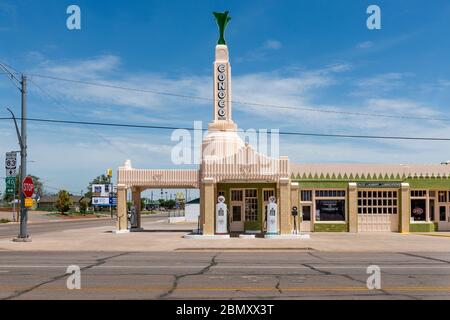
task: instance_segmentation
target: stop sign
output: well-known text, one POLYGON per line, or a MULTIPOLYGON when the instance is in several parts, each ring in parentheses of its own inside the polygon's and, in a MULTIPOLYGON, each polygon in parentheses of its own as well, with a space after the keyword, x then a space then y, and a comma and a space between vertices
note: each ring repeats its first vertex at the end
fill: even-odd
POLYGON ((27 198, 31 198, 34 192, 34 184, 32 178, 33 177, 27 176, 24 180, 22 185, 22 189, 24 194, 27 198))

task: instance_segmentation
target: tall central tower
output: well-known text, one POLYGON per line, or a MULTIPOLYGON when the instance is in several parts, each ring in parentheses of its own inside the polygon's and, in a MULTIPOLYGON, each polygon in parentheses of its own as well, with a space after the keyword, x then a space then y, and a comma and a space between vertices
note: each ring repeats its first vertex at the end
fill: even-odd
POLYGON ((214 87, 213 93, 214 97, 213 122, 209 124, 209 130, 236 130, 236 126, 232 120, 232 104, 231 99, 232 95, 231 78, 231 68, 229 58, 229 52, 224 37, 225 28, 231 19, 228 15, 228 11, 221 13, 214 12, 220 32, 220 37, 215 49, 215 59, 213 67, 214 87))

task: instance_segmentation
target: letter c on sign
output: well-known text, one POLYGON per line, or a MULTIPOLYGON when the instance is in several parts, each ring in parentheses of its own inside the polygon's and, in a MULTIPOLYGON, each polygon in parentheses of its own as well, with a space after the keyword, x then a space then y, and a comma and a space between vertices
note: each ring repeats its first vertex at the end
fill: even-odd
POLYGON ((219 99, 224 99, 225 97, 225 91, 219 91, 218 94, 219 99))

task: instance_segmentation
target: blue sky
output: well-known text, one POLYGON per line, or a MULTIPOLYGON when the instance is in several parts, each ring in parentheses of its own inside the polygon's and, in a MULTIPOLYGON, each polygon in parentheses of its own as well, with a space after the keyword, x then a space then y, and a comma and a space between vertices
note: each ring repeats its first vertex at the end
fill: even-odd
MULTIPOLYGON (((104 1, 0 0, 0 60, 28 74, 40 74, 211 98, 214 47, 219 35, 211 11, 229 10, 232 20, 226 33, 233 71, 233 100, 315 109, 448 118, 450 95, 450 4, 447 0, 371 1, 356 0, 274 1, 205 1, 104 1), (66 27, 66 9, 72 3, 81 7, 82 30, 70 32, 66 27), (381 7, 382 30, 368 30, 366 9, 372 3, 381 7)), ((171 131, 135 130, 48 125, 31 123, 29 127, 29 143, 30 173, 40 175, 49 188, 66 188, 74 192, 83 189, 92 177, 102 173, 109 167, 116 168, 129 158, 137 168, 175 168, 170 159, 171 149, 176 143, 170 140, 171 131)), ((211 120, 212 106, 209 102, 150 94, 91 87, 35 77, 31 79, 56 99, 51 99, 30 82, 29 89, 29 117, 184 126, 192 126, 194 121, 203 121, 205 126, 211 120)), ((307 132, 450 137, 450 122, 377 118, 259 107, 233 104, 234 119, 242 129, 263 128, 307 132)), ((331 139, 281 136, 280 153, 295 162, 435 163, 449 159, 449 143, 331 139)), ((19 93, 4 75, 0 80, 0 116, 7 116, 4 106, 10 105, 18 114, 20 104, 19 93)), ((1 121, 0 126, 0 149, 1 153, 18 148, 12 123, 1 121)))

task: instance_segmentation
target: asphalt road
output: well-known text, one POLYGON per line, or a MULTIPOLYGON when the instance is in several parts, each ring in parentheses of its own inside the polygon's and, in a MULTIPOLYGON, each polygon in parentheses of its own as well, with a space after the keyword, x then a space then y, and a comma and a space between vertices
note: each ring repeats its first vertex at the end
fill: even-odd
MULTIPOLYGON (((108 218, 104 219, 104 218, 99 219, 91 218, 93 219, 75 220, 54 221, 42 222, 37 222, 28 224, 29 233, 33 238, 33 235, 56 231, 61 231, 73 229, 80 229, 93 227, 110 226, 113 228, 115 226, 116 220, 114 219, 112 220, 108 218)), ((7 224, 0 224, 0 239, 14 238, 18 235, 19 231, 19 224, 15 223, 11 223, 7 224)), ((159 220, 165 217, 158 214, 159 215, 143 215, 143 219, 147 221, 159 220)))
POLYGON ((237 299, 241 298, 258 299, 450 299, 450 253, 334 253, 289 251, 279 252, 185 252, 147 253, 125 252, 31 252, 25 253, 0 251, 0 299, 216 299, 237 299), (369 290, 366 285, 368 265, 378 265, 381 269, 381 290, 369 290), (81 290, 67 290, 68 265, 78 265, 81 269, 81 290))

